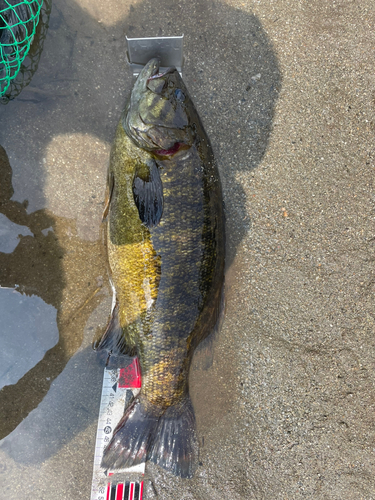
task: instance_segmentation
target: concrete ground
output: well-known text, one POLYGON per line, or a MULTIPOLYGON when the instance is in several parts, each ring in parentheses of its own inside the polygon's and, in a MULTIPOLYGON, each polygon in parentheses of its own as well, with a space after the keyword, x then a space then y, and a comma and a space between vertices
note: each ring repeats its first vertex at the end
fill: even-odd
POLYGON ((111 303, 100 231, 100 224, 110 146, 119 116, 133 82, 125 58, 125 36, 185 35, 185 64, 183 76, 212 141, 222 178, 227 219, 226 312, 221 332, 214 339, 212 365, 208 368, 202 352, 198 353, 191 374, 191 387, 201 445, 200 466, 193 480, 181 480, 147 464, 146 498, 169 500, 280 499, 375 500, 375 433, 374 420, 375 316, 374 312, 375 212, 374 172, 375 98, 375 4, 369 0, 306 1, 302 0, 207 1, 203 0, 106 0, 54 0, 40 65, 28 87, 13 101, 0 108, 0 143, 5 149, 1 162, 0 212, 9 220, 0 235, 15 234, 17 225, 26 227, 14 252, 0 252, 0 285, 24 293, 23 297, 37 296, 55 309, 60 341, 16 383, 0 390, 0 499, 73 500, 90 496, 95 435, 103 370, 91 349, 92 337, 104 329, 111 303))

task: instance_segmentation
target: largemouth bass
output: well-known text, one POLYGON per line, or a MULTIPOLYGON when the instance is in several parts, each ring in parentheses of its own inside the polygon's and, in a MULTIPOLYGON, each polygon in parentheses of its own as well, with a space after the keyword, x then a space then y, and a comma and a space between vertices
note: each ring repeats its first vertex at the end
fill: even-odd
POLYGON ((140 73, 119 123, 111 152, 105 212, 107 223, 107 243, 109 264, 115 291, 115 298, 112 316, 98 348, 117 354, 138 355, 142 374, 142 387, 139 395, 126 410, 103 456, 102 467, 113 469, 127 467, 149 460, 182 477, 192 477, 196 466, 197 448, 194 412, 188 390, 189 368, 195 347, 214 329, 219 315, 224 275, 224 222, 221 185, 211 146, 188 92, 178 72, 173 67, 160 74, 158 59, 151 59, 140 73))

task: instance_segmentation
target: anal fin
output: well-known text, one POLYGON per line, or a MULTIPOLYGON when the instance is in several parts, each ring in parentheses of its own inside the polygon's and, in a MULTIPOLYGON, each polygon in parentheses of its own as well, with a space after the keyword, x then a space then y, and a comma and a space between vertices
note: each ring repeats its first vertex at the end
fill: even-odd
POLYGON ((122 328, 119 319, 119 304, 117 299, 114 308, 113 306, 112 314, 102 338, 94 344, 94 349, 98 351, 105 350, 109 353, 110 356, 130 355, 131 356, 135 355, 135 347, 128 345, 122 328))

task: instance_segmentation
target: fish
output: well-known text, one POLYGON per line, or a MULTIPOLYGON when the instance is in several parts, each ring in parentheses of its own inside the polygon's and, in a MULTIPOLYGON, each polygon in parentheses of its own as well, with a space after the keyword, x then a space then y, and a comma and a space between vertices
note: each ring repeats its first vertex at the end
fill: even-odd
POLYGON ((175 67, 159 72, 160 62, 154 57, 144 67, 137 78, 119 122, 111 150, 104 212, 108 261, 114 292, 111 318, 101 340, 94 346, 98 350, 104 350, 113 356, 122 355, 138 356, 142 378, 142 386, 139 394, 127 408, 103 454, 102 467, 113 470, 133 466, 149 460, 177 476, 190 479, 196 471, 199 451, 194 410, 189 393, 189 371, 193 354, 199 343, 215 329, 222 311, 225 256, 225 231, 221 181, 211 145, 185 84, 175 67))

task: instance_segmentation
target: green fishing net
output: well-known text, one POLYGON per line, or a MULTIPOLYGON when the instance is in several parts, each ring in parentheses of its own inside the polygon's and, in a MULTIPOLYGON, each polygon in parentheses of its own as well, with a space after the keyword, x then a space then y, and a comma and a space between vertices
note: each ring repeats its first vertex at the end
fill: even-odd
POLYGON ((21 66, 29 51, 35 35, 43 2, 43 0, 0 0, 0 97, 4 97, 12 82, 17 76, 20 71, 21 66))

